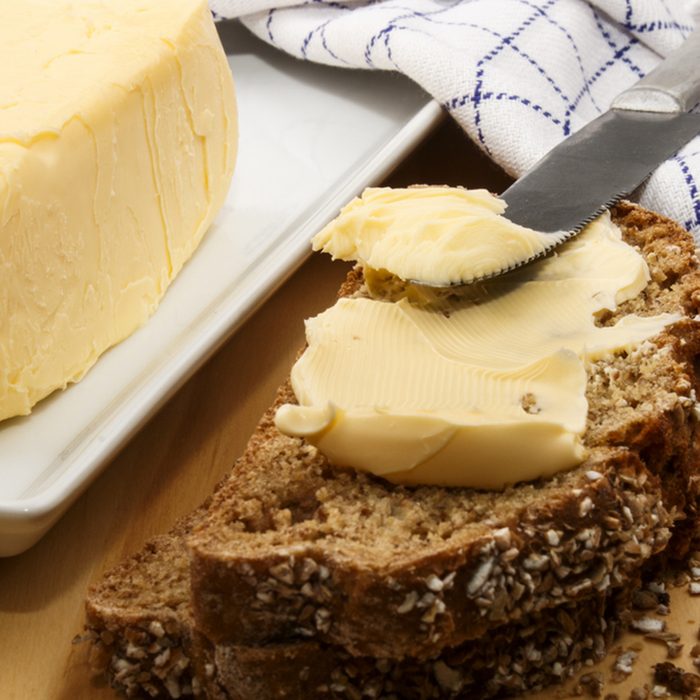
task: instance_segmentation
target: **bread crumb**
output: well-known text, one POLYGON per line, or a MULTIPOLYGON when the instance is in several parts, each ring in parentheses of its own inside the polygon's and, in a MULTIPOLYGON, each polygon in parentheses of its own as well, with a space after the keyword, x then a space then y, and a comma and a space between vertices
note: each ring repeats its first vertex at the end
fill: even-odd
POLYGON ((645 688, 632 688, 632 692, 630 694, 630 700, 646 700, 649 696, 649 691, 645 688))
POLYGON ((658 605, 657 596, 652 591, 641 589, 634 592, 632 600, 632 604, 635 609, 642 610, 654 610, 658 605))
POLYGON ((696 697, 700 691, 700 675, 684 671, 670 662, 663 662, 654 666, 654 681, 660 684, 674 692, 689 696, 696 697))
POLYGON ((574 693, 579 696, 584 693, 588 696, 597 698, 601 697, 604 685, 603 675, 601 672, 585 673, 579 678, 578 682, 574 688, 574 693))
POLYGON ((665 629, 665 623, 664 621, 649 617, 644 617, 630 621, 630 628, 635 631, 646 634, 657 632, 663 632, 665 629))
POLYGON ((632 673, 634 664, 637 659, 638 655, 635 651, 630 650, 626 650, 619 653, 614 663, 611 676, 612 682, 619 683, 626 679, 632 673))
POLYGON ((653 641, 660 641, 666 645, 668 658, 678 658, 681 654, 684 645, 680 643, 680 635, 672 632, 658 632, 645 635, 645 639, 653 641))
POLYGON ((637 687, 632 690, 629 697, 629 700, 646 700, 649 696, 649 691, 645 688, 641 688, 637 687))

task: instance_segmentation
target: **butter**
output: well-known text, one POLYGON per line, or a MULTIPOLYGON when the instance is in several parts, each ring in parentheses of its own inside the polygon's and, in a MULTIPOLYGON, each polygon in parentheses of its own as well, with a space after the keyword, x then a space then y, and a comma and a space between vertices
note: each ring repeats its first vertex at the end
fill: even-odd
POLYGON ((28 413, 37 400, 81 378, 103 352, 144 323, 201 239, 224 200, 233 170, 237 141, 234 90, 228 65, 205 0, 122 0, 118 2, 63 0, 27 0, 3 5, 0 27, 0 344, 0 419, 28 413))
POLYGON ((396 483, 438 485, 498 489, 517 482, 546 477, 579 464, 586 457, 582 439, 586 424, 586 364, 610 354, 631 349, 681 317, 669 314, 646 317, 627 315, 612 327, 597 327, 595 315, 638 295, 648 282, 649 272, 641 255, 622 241, 620 232, 606 213, 560 249, 557 254, 481 286, 480 299, 447 298, 441 307, 414 305, 404 298, 396 302, 364 298, 342 298, 330 309, 306 322, 307 348, 292 370, 292 385, 299 404, 282 407, 276 415, 276 424, 283 433, 307 437, 335 464, 368 471, 396 483))
POLYGON ((415 281, 434 286, 448 286, 486 277, 543 254, 562 238, 564 234, 545 234, 514 224, 505 217, 506 203, 485 190, 439 187, 417 187, 408 189, 370 188, 343 208, 338 217, 315 235, 312 241, 313 248, 331 254, 334 259, 353 260, 372 270, 387 270, 402 280, 415 281))

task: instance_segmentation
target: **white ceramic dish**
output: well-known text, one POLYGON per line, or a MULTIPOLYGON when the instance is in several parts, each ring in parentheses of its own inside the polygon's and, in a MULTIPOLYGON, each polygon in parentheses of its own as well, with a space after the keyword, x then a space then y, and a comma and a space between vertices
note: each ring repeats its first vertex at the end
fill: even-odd
POLYGON ((219 28, 237 84, 241 141, 234 182, 224 208, 195 255, 172 285, 156 314, 141 330, 105 354, 81 382, 41 402, 30 416, 0 423, 0 556, 16 555, 36 542, 55 522, 132 434, 308 255, 310 236, 366 185, 378 182, 441 118, 441 109, 414 85, 396 75, 340 70, 299 62, 261 43, 236 24, 226 24, 219 28))

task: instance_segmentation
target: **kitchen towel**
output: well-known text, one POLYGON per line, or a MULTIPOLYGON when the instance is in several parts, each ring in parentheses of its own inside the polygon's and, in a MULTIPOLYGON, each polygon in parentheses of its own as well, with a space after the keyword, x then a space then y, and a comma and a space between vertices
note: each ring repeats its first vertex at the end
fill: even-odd
MULTIPOLYGON (((239 19, 257 36, 298 58, 348 68, 400 71, 414 80, 435 98, 488 155, 514 177, 520 176, 553 146, 607 109, 615 96, 642 77, 691 33, 699 16, 700 1, 675 0, 353 0, 209 0, 214 16, 239 19)), ((670 216, 692 231, 700 243, 700 136, 659 167, 633 197, 644 206, 670 216)), ((700 71, 700 66, 689 66, 690 70, 700 71)))

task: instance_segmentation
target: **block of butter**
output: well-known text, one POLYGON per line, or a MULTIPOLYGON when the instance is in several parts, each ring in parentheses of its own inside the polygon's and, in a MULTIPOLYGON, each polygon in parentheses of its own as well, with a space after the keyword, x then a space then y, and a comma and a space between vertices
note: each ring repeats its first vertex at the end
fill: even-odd
POLYGON ((25 0, 20 3, 4 3, 0 9, 0 419, 29 413, 35 403, 55 390, 80 379, 104 351, 136 330, 152 313, 172 280, 193 252, 226 197, 236 155, 237 133, 234 88, 228 65, 205 0, 91 0, 25 0))

